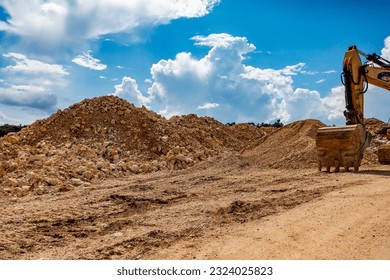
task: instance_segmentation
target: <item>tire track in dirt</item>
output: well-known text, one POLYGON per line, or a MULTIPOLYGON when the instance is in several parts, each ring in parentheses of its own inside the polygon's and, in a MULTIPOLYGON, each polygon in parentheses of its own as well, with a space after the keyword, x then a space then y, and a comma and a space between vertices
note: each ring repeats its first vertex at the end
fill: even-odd
MULTIPOLYGON (((303 170, 259 170, 255 165, 247 164, 243 160, 229 157, 219 158, 193 168, 169 173, 165 172, 138 175, 124 179, 109 180, 91 187, 76 189, 69 192, 60 192, 38 196, 17 197, 12 200, 2 197, 0 211, 1 217, 0 230, 5 233, 0 239, 0 259, 174 259, 199 257, 204 255, 197 253, 197 245, 217 237, 222 238, 228 234, 229 229, 263 222, 280 214, 289 212, 313 201, 320 201, 326 194, 344 190, 352 186, 370 183, 371 178, 378 175, 363 172, 358 174, 347 173, 329 174, 318 172, 313 169, 303 170)), ((207 246, 215 247, 212 243, 207 246)))
POLYGON ((341 186, 323 194, 317 198, 276 213, 259 220, 254 220, 244 223, 231 223, 229 227, 221 228, 198 240, 198 246, 192 249, 186 244, 178 244, 166 251, 160 253, 158 258, 170 257, 175 251, 177 259, 320 259, 390 259, 390 208, 390 192, 389 183, 390 169, 386 171, 370 172, 355 177, 364 177, 364 180, 355 181, 354 178, 343 178, 341 186))

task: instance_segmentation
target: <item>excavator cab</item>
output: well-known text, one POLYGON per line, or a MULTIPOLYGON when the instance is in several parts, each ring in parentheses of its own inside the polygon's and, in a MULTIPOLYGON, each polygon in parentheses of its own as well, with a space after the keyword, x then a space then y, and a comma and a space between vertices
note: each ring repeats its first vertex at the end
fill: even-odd
MULTIPOLYGON (((367 90, 368 83, 390 90, 390 62, 376 54, 367 55, 357 49, 356 46, 350 46, 345 54, 343 64, 343 71, 342 75, 345 88, 345 95, 346 109, 344 112, 346 119, 346 126, 325 127, 318 129, 316 137, 316 143, 318 158, 318 169, 321 171, 324 166, 329 173, 332 166, 335 172, 339 172, 341 166, 347 171, 353 166, 355 173, 359 170, 365 149, 370 145, 371 135, 364 127, 364 94, 367 90), (362 54, 368 61, 363 65, 360 58, 362 54)), ((390 164, 390 144, 386 145, 382 145, 378 150, 378 158, 380 163, 386 164, 390 164)))

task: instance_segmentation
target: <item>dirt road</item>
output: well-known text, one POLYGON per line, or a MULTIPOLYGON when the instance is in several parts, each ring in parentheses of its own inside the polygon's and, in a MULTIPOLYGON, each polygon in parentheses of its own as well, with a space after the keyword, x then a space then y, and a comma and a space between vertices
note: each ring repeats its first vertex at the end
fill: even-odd
MULTIPOLYGON (((243 224, 233 225, 213 233, 213 237, 204 239, 190 254, 186 253, 183 257, 192 255, 199 259, 386 259, 390 259, 390 179, 380 171, 367 173, 367 181, 357 181, 349 179, 351 183, 312 201, 298 206, 293 209, 269 216, 259 221, 253 221, 243 224)), ((176 247, 175 252, 186 252, 176 247)), ((164 256, 169 257, 172 250, 164 256)))
POLYGON ((0 199, 0 259, 390 259, 390 166, 362 166, 360 173, 326 173, 311 169, 260 169, 253 163, 240 156, 224 155, 185 170, 170 172, 166 171, 130 176, 122 179, 110 180, 61 192, 17 197, 2 195, 0 199))

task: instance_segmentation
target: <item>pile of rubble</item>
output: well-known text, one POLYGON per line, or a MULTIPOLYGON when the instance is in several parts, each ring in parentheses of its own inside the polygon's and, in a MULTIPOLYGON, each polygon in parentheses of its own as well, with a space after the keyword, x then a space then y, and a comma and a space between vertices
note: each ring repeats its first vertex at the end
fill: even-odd
MULTIPOLYGON (((86 186, 98 180, 126 176, 163 170, 178 170, 187 168, 221 153, 229 152, 240 153, 258 167, 282 168, 303 168, 316 166, 317 157, 315 146, 315 137, 317 129, 325 125, 318 120, 307 120, 295 122, 281 128, 269 127, 259 127, 249 124, 225 125, 209 117, 199 117, 193 114, 174 117, 168 120, 144 107, 138 108, 124 100, 114 96, 105 96, 85 100, 53 115, 46 119, 38 121, 16 133, 12 133, 0 138, 0 192, 21 196, 31 193, 41 194, 52 191, 67 191, 75 187, 86 186)), ((371 118, 367 124, 368 130, 377 130, 384 126, 382 122, 371 118)), ((367 161, 374 162, 375 151, 371 151, 372 160, 368 152, 367 161)), ((381 140, 380 136, 375 136, 373 150, 381 140)))
POLYGON ((259 144, 245 151, 243 155, 254 164, 260 167, 277 168, 302 168, 315 167, 317 163, 317 153, 315 143, 315 139, 318 128, 325 126, 323 123, 317 120, 304 120, 291 123, 261 139, 259 144))
POLYGON ((390 131, 390 125, 382 121, 375 118, 369 118, 365 120, 365 127, 371 134, 373 136, 369 147, 366 149, 362 163, 365 164, 378 164, 378 149, 381 145, 386 144, 390 144, 390 137, 387 136, 388 130, 390 131))
POLYGON ((227 126, 209 117, 200 118, 195 115, 176 117, 168 120, 144 107, 138 108, 124 100, 114 96, 105 96, 85 100, 57 113, 46 119, 38 121, 16 133, 12 133, 0 139, 0 180, 2 191, 22 196, 31 192, 41 194, 53 189, 65 191, 77 186, 88 185, 95 180, 163 170, 174 170, 186 168, 228 150, 240 150, 265 134, 262 130, 247 124, 227 126))

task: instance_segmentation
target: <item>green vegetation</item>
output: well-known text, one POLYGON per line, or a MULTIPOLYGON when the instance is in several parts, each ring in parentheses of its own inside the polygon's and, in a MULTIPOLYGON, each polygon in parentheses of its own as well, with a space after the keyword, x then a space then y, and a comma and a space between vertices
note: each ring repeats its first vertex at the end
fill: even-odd
POLYGON ((13 125, 5 124, 1 126, 0 127, 0 137, 2 137, 6 135, 11 132, 18 132, 23 128, 27 126, 17 125, 19 126, 13 125))
MULTIPOLYGON (((247 124, 255 126, 259 128, 262 127, 273 127, 280 128, 284 126, 284 125, 278 118, 278 120, 271 124, 269 123, 264 123, 264 122, 256 124, 253 122, 248 122, 247 124)), ((228 123, 225 125, 232 126, 236 124, 237 123, 233 122, 232 123, 228 123)))

